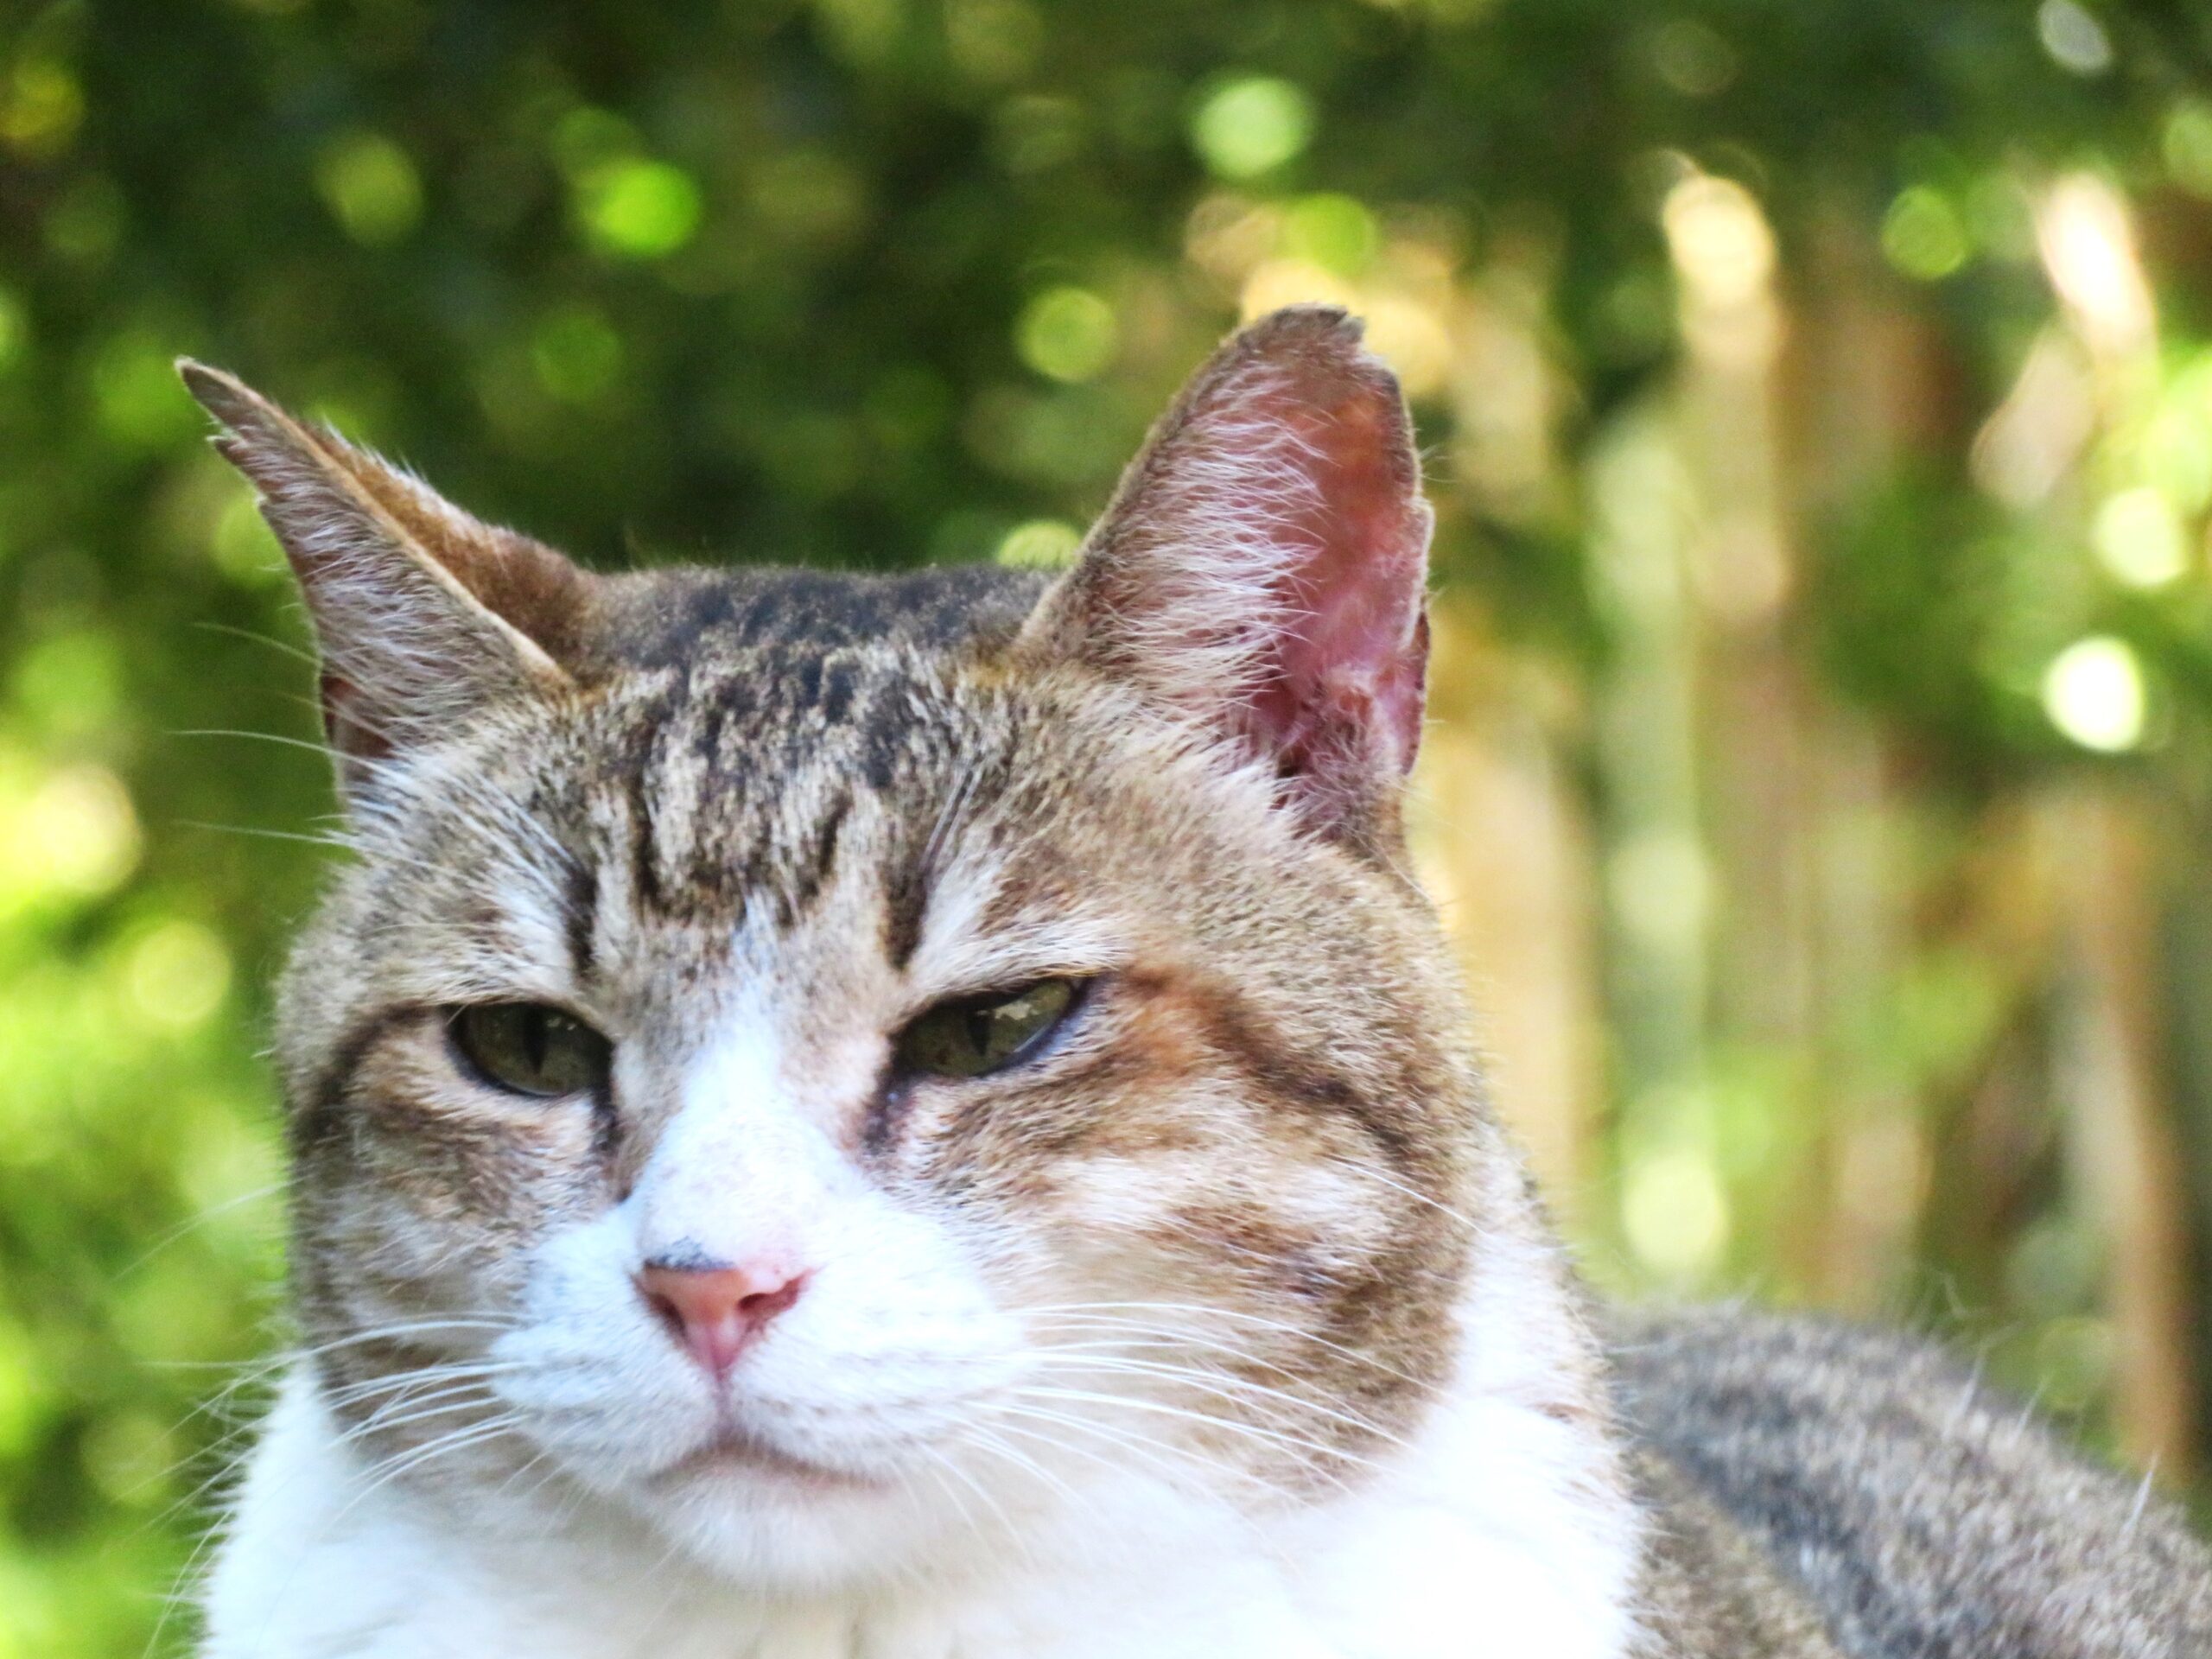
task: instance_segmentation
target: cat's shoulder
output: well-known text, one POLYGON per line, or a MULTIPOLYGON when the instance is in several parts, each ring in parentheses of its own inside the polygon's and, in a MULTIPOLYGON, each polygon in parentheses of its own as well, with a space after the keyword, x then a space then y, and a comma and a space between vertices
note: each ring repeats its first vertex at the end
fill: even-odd
POLYGON ((2101 1467, 1962 1359, 1928 1339, 1831 1320, 1721 1310, 1663 1310, 1618 1314, 1611 1330, 1612 1371, 1623 1418, 1640 1443, 1750 1534, 1816 1600, 1847 1651, 1891 1659, 2037 1659, 2037 1656, 2125 1655, 2152 1659, 2212 1651, 2212 1557, 2176 1509, 2143 1483, 2101 1467))

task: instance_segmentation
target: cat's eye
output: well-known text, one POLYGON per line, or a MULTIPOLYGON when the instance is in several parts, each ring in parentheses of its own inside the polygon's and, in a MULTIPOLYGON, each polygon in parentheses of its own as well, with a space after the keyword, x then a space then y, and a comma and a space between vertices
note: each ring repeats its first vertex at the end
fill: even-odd
POLYGON ((1071 1012, 1077 1000, 1078 982, 1064 978, 1042 980, 1013 991, 951 1000, 925 1011, 900 1033, 895 1045, 895 1062, 903 1074, 969 1079, 998 1071, 1033 1054, 1071 1012))
POLYGON ((556 1008, 537 1002, 467 1005, 452 1012, 447 1024, 451 1040, 467 1065, 486 1082, 518 1094, 547 1098, 598 1090, 607 1079, 611 1050, 607 1039, 591 1027, 556 1008))

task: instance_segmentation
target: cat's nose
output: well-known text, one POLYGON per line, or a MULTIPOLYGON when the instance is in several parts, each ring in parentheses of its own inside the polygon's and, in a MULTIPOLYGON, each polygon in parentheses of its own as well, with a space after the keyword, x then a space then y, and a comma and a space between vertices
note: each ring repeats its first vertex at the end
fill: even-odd
POLYGON ((680 1267, 649 1262, 637 1275, 645 1299, 703 1368, 718 1381, 728 1374, 741 1352, 770 1321, 790 1308, 799 1298, 807 1275, 766 1267, 680 1267))

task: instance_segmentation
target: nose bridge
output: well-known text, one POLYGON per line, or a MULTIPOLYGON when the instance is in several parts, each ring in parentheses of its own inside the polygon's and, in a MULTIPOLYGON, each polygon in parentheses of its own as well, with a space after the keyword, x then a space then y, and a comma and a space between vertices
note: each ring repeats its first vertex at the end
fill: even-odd
POLYGON ((641 1260, 708 1263, 752 1261, 801 1253, 809 1216, 818 1209, 835 1179, 836 1151, 779 1080, 774 1045, 755 1032, 724 1040, 692 1065, 680 1084, 677 1108, 653 1147, 632 1194, 641 1260))

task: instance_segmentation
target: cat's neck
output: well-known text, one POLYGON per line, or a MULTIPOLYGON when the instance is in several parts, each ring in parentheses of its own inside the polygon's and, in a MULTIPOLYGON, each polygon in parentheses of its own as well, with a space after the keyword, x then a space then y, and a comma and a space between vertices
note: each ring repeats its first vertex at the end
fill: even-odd
POLYGON ((520 1522, 498 1492, 473 1506, 372 1482, 303 1378, 296 1376, 276 1408, 210 1592, 211 1659, 297 1659, 308 1654, 401 1659, 528 1650, 546 1659, 1336 1659, 1462 1656, 1472 1630, 1497 1659, 1622 1659, 1633 1638, 1632 1592, 1643 1523, 1628 1491, 1571 1277, 1531 1215, 1489 1230, 1460 1311, 1461 1356, 1455 1381, 1418 1430, 1339 1493, 1255 1517, 1175 1490, 1139 1471, 1084 1491, 1059 1524, 1009 1539, 981 1531, 969 1552, 920 1578, 804 1599, 753 1595, 706 1576, 631 1523, 591 1506, 536 1503, 536 1526, 520 1522))

